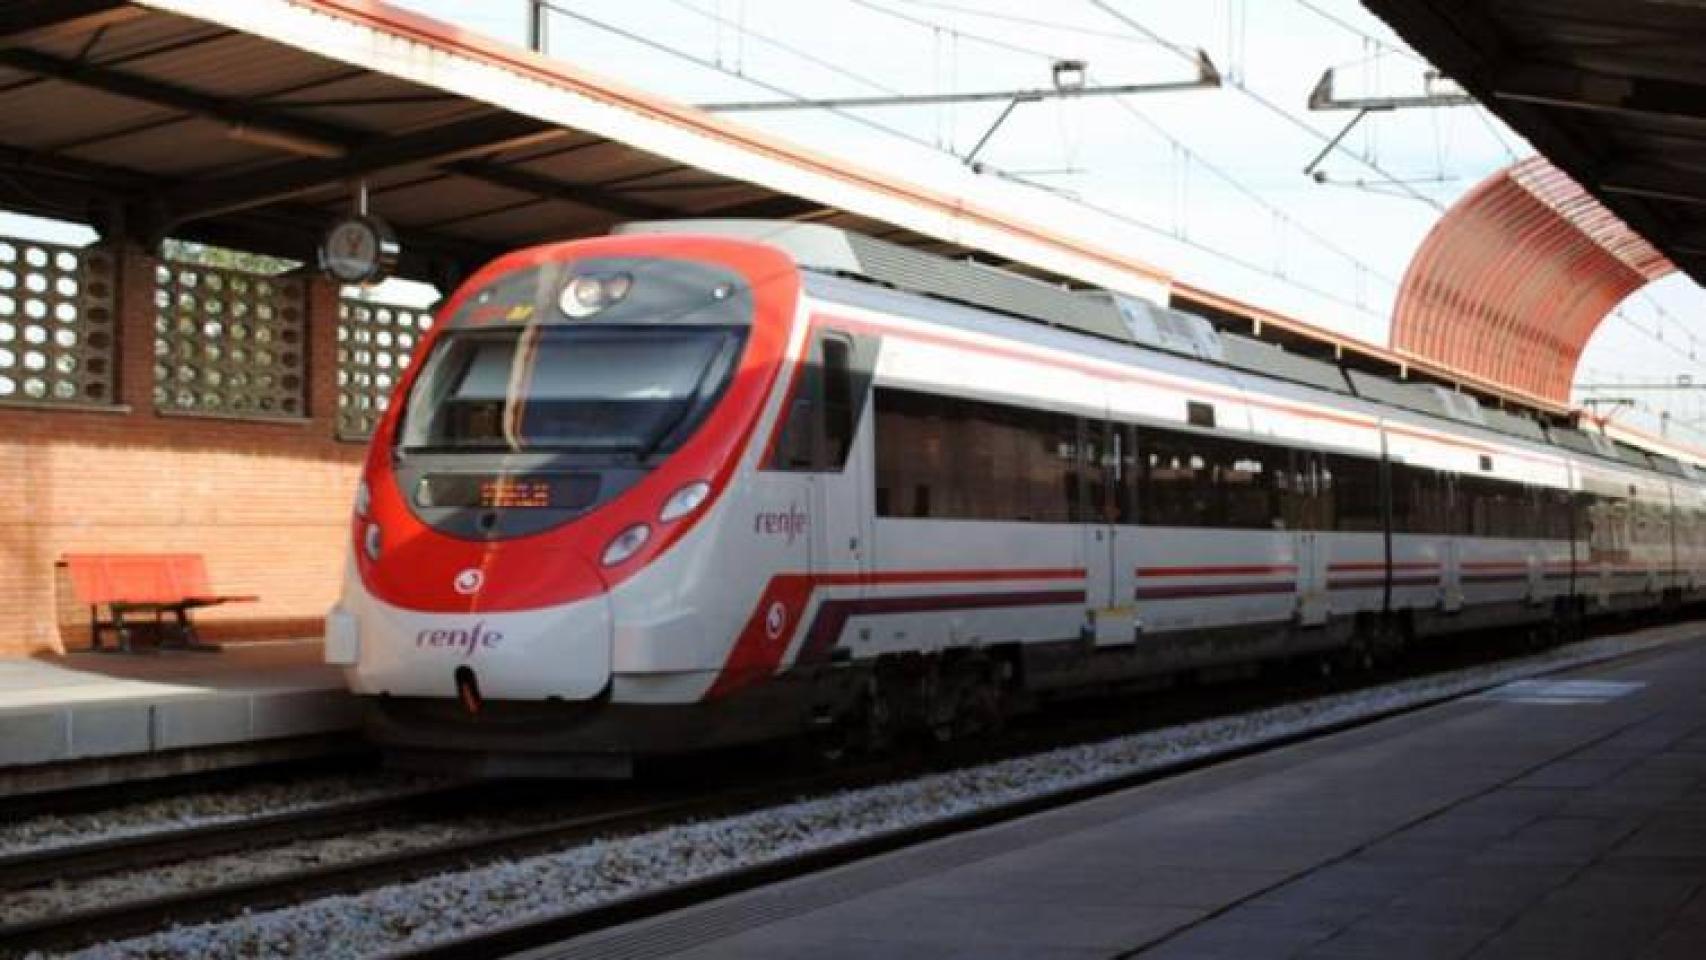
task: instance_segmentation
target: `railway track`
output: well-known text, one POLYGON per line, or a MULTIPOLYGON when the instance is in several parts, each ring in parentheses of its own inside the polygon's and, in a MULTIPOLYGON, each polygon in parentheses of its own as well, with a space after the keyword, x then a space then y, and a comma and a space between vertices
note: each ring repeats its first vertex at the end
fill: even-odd
MULTIPOLYGON (((619 793, 534 823, 422 848, 356 858, 265 878, 231 882, 0 925, 0 953, 63 949, 129 937, 179 924, 207 921, 574 846, 596 839, 783 804, 806 796, 894 781, 1132 731, 1134 719, 1102 716, 1094 710, 1004 738, 998 746, 976 748, 949 760, 894 759, 824 776, 778 778, 687 799, 665 794, 619 793)), ((1359 726, 1465 695, 1457 692, 1174 763, 775 860, 418 950, 418 957, 485 957, 535 947, 913 845, 1359 726)), ((32 884, 134 870, 319 837, 352 834, 403 819, 490 803, 490 785, 460 783, 350 804, 0 858, 0 891, 22 889, 32 884)), ((1264 705, 1279 706, 1323 695, 1320 683, 1235 685, 1223 697, 1168 697, 1134 724, 1142 731, 1264 705)), ((1405 672, 1425 675, 1463 666, 1462 658, 1450 657, 1405 672)), ((514 794, 509 805, 522 807, 528 798, 514 794)), ((1471 666, 1494 658, 1468 657, 1471 666)))
MULTIPOLYGON (((422 947, 387 954, 394 960, 479 960, 531 951, 530 957, 549 956, 548 946, 634 922, 665 915, 746 891, 860 862, 883 854, 1038 814, 1128 789, 1362 727, 1480 693, 1509 681, 1500 678, 1466 689, 1404 703, 1253 742, 1009 802, 1001 803, 723 872, 714 875, 614 899, 601 904, 489 929, 422 947)), ((1567 672, 1595 663, 1637 659, 1657 653, 1652 648, 1565 665, 1530 676, 1567 672)))
POLYGON ((313 807, 207 825, 163 830, 74 845, 61 845, 0 856, 0 890, 127 870, 136 870, 272 844, 311 839, 359 830, 398 815, 451 803, 459 796, 470 792, 473 785, 460 784, 447 787, 428 787, 331 807, 313 807))
MULTIPOLYGON (((580 810, 533 824, 415 849, 355 858, 277 876, 232 882, 0 925, 0 953, 14 955, 36 950, 59 950, 132 936, 173 925, 200 922, 565 847, 611 834, 641 830, 665 822, 726 814, 776 801, 778 796, 801 788, 836 789, 872 775, 861 773, 833 778, 733 789, 685 799, 651 799, 588 811, 580 810)), ((352 833, 402 817, 441 814, 491 793, 491 784, 463 783, 346 805, 332 810, 304 810, 247 821, 173 831, 0 857, 0 892, 34 884, 189 861, 235 851, 352 833)))
POLYGON ((257 783, 375 769, 378 763, 378 756, 370 749, 355 749, 324 757, 292 759, 263 764, 193 772, 140 780, 120 780, 109 783, 0 797, 0 822, 8 822, 43 814, 63 815, 95 811, 199 791, 239 788, 257 783))

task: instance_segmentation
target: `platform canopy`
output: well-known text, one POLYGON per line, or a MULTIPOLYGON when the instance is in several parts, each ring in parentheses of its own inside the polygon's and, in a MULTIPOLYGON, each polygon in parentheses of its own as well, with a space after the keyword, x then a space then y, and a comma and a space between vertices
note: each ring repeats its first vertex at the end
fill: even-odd
POLYGON ((1059 284, 1108 288, 1201 312, 1226 325, 1384 372, 1423 377, 1491 398, 1564 414, 1564 405, 1442 364, 1356 341, 1173 278, 1135 257, 992 208, 798 145, 553 59, 371 0, 8 0, 0 15, 0 209, 88 222, 104 235, 151 244, 168 235, 308 261, 332 219, 353 209, 364 186, 370 209, 396 227, 403 245, 402 275, 447 286, 496 253, 532 243, 602 233, 621 221, 694 217, 776 218, 827 223, 950 256, 970 256, 1059 284))
POLYGON ((1706 284, 1706 31, 1706 4, 1668 0, 1363 0, 1367 7, 1391 25, 1409 44, 1461 84, 1697 282, 1706 284))
POLYGON ((533 242, 602 233, 620 221, 703 216, 816 219, 953 255, 982 250, 989 259, 1056 276, 1166 296, 1163 272, 1132 259, 1080 248, 1044 231, 888 180, 864 176, 829 158, 779 146, 758 134, 549 59, 377 3, 349 0, 10 0, 0 12, 0 207, 88 223, 149 242, 168 235, 308 260, 330 220, 352 209, 364 183, 371 209, 397 227, 407 253, 405 275, 444 283, 499 252, 533 242))
POLYGON ((1530 157, 1492 175, 1453 204, 1434 226, 1414 255, 1395 302, 1391 339, 1395 348, 1563 403, 1569 398, 1579 360, 1597 326, 1630 294, 1675 269, 1669 260, 1543 157, 1530 157))

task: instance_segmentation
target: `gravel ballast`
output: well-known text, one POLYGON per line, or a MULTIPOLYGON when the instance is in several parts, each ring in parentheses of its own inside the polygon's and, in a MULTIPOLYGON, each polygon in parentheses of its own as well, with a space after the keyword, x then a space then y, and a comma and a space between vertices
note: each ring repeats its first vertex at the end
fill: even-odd
POLYGON ((483 929, 582 907, 832 845, 1137 772, 1158 769, 1471 692, 1491 686, 1657 647, 1683 636, 1687 626, 1588 641, 1514 661, 1485 665, 1082 745, 876 787, 848 791, 745 814, 600 841, 561 851, 245 916, 224 922, 181 927, 130 940, 94 946, 72 955, 82 958, 273 957, 312 955, 320 959, 369 956, 475 933, 483 929))
POLYGON ((349 774, 316 777, 292 782, 267 782, 166 796, 103 810, 65 814, 44 814, 0 825, 0 857, 101 841, 241 821, 263 815, 330 807, 420 789, 437 782, 423 778, 373 774, 349 774))

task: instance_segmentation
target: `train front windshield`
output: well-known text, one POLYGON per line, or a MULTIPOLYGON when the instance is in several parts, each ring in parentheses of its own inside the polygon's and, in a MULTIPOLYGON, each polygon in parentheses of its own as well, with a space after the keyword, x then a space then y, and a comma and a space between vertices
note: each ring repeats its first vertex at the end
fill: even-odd
POLYGON ((693 432, 732 375, 744 338, 744 328, 609 326, 540 326, 522 330, 450 331, 437 345, 410 396, 400 443, 405 452, 622 452, 644 456, 672 450, 693 432))
POLYGON ((587 455, 645 459, 677 449, 706 418, 735 373, 755 312, 750 291, 738 275, 713 264, 658 258, 612 257, 540 264, 506 273, 475 291, 447 321, 407 399, 396 444, 404 454, 515 453, 585 460, 587 455))

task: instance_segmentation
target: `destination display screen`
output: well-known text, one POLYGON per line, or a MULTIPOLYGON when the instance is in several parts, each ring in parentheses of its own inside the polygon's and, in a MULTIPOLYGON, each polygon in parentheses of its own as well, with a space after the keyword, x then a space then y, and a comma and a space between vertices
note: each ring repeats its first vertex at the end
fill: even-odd
POLYGON ((455 474, 439 474, 423 477, 416 489, 416 503, 422 507, 473 509, 583 509, 596 502, 600 478, 591 475, 561 474, 506 476, 455 474))
POLYGON ((480 482, 478 497, 480 507, 513 508, 547 508, 553 506, 553 490, 550 481, 499 478, 480 482))

